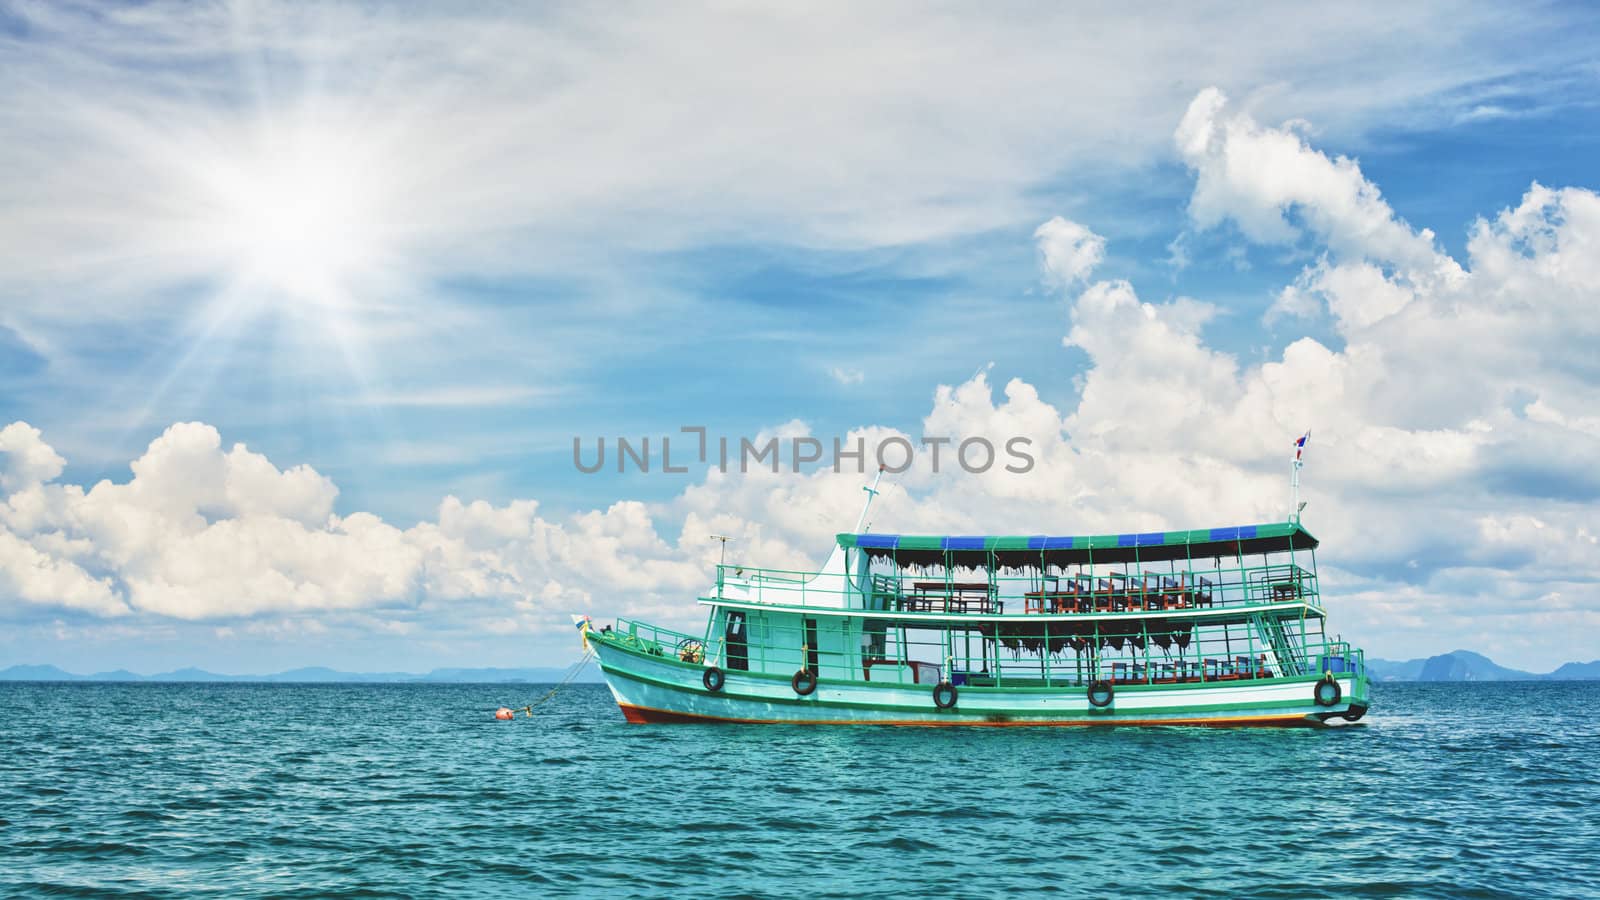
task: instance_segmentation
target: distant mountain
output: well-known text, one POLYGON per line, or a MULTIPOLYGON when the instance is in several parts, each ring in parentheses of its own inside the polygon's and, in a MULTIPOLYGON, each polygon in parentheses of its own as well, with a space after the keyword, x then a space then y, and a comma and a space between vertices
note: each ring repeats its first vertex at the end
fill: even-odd
MULTIPOLYGON (((425 674, 397 672, 367 673, 344 672, 325 667, 304 667, 266 675, 225 675, 191 667, 149 676, 120 670, 85 676, 67 672, 53 665, 16 665, 0 671, 0 681, 187 682, 286 683, 556 683, 566 678, 569 668, 437 668, 425 674)), ((1370 658, 1366 661, 1371 678, 1380 682, 1419 681, 1600 680, 1600 661, 1566 663, 1549 674, 1538 674, 1502 667, 1478 653, 1459 650, 1437 656, 1400 661, 1370 658)), ((597 667, 589 665, 575 680, 592 684, 601 680, 597 667)))
MULTIPOLYGON (((560 668, 441 668, 422 674, 397 672, 381 673, 350 673, 323 667, 305 667, 267 675, 224 675, 192 667, 151 675, 142 675, 122 670, 86 676, 70 673, 51 665, 16 665, 0 671, 0 681, 63 681, 249 683, 555 683, 564 679, 571 669, 560 668)), ((599 682, 598 670, 591 666, 582 671, 575 680, 579 682, 599 682)))
POLYGON ((141 681, 145 677, 124 669, 119 669, 112 671, 98 673, 83 677, 85 681, 141 681))
POLYGON ((271 675, 260 676, 260 680, 278 683, 314 683, 377 682, 382 683, 416 681, 423 677, 415 674, 394 672, 382 673, 353 673, 340 671, 325 667, 305 667, 285 671, 271 675))
POLYGON ((83 676, 66 672, 52 665, 16 665, 4 670, 0 670, 0 680, 59 681, 71 681, 84 680, 83 676))
POLYGON ((1366 662, 1369 675, 1373 680, 1382 682, 1393 681, 1416 681, 1428 659, 1421 658, 1404 661, 1394 661, 1377 658, 1368 658, 1366 662))
MULTIPOLYGON (((188 667, 170 672, 149 676, 143 680, 166 682, 213 682, 234 680, 227 676, 221 675, 192 667, 188 667)), ((252 676, 243 676, 244 679, 253 680, 252 676)))
POLYGON ((1552 673, 1540 674, 1502 667, 1480 654, 1461 649, 1436 656, 1405 661, 1395 661, 1373 658, 1366 660, 1372 679, 1379 681, 1500 681, 1600 679, 1600 661, 1585 663, 1568 662, 1552 673))
POLYGON ((1600 659, 1586 663, 1570 662, 1564 664, 1546 677, 1553 680, 1581 680, 1600 679, 1600 659))
MULTIPOLYGON (((486 668, 445 668, 434 670, 422 678, 423 681, 453 683, 517 682, 558 682, 566 676, 568 670, 547 668, 508 669, 486 668)), ((594 676, 589 680, 600 681, 597 674, 586 670, 585 674, 594 676)))
POLYGON ((1461 650, 1428 658, 1416 680, 1423 681, 1503 681, 1534 680, 1544 677, 1528 672, 1501 667, 1482 655, 1461 650))

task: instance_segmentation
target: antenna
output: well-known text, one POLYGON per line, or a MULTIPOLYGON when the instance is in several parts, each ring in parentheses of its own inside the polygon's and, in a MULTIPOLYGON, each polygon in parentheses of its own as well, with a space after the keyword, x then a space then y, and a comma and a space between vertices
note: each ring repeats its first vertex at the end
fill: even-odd
MULTIPOLYGON (((884 497, 897 486, 897 482, 891 482, 891 484, 881 492, 884 497)), ((862 532, 870 532, 872 525, 872 521, 869 519, 863 527, 862 532)))
POLYGON ((721 547, 719 553, 719 567, 725 564, 725 560, 726 542, 737 539, 730 536, 715 534, 711 534, 710 539, 721 541, 721 547))
POLYGON ((885 467, 881 464, 873 483, 870 487, 862 487, 868 496, 854 528, 854 533, 860 533, 865 522, 873 500, 879 492, 878 487, 883 475, 885 467))

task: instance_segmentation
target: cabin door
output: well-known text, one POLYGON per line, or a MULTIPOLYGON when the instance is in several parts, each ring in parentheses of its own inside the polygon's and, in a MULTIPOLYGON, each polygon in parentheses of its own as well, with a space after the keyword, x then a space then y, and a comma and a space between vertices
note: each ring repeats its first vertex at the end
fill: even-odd
POLYGON ((727 669, 732 670, 747 671, 749 667, 748 662, 748 639, 745 613, 741 611, 729 611, 726 616, 725 633, 725 664, 727 669))

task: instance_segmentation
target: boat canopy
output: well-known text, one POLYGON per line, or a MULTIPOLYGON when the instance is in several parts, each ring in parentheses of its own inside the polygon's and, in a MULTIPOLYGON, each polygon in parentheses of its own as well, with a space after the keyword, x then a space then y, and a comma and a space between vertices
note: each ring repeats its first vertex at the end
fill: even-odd
POLYGON ((1319 541, 1296 522, 1177 531, 1085 536, 941 536, 868 533, 836 535, 840 548, 859 548, 872 557, 892 559, 897 565, 910 565, 985 568, 991 563, 1000 567, 1016 568, 1095 563, 1151 562, 1315 549, 1319 541))

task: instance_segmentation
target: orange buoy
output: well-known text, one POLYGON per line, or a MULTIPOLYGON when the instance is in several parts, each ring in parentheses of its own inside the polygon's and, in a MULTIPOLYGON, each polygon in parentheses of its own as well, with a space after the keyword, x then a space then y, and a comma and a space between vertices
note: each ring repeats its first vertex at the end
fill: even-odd
POLYGON ((510 708, 502 707, 497 709, 494 715, 497 720, 510 720, 514 719, 514 712, 510 708))

